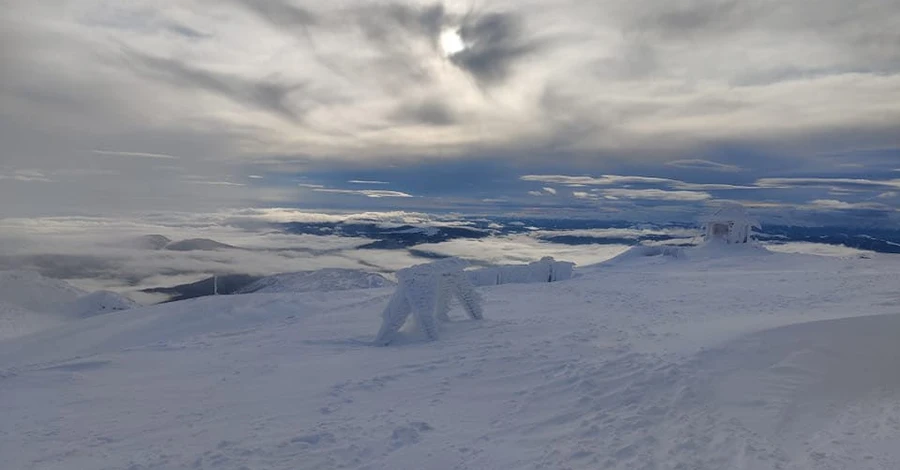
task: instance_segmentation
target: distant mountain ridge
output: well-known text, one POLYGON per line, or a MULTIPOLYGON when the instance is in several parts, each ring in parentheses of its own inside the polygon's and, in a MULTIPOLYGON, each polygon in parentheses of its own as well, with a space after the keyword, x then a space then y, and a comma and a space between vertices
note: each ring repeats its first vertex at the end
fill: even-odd
MULTIPOLYGON (((571 219, 535 219, 487 218, 463 219, 456 225, 416 225, 408 224, 392 225, 374 221, 330 222, 292 222, 271 224, 274 228, 291 234, 326 235, 371 239, 356 249, 409 250, 424 244, 435 244, 458 239, 480 239, 492 236, 527 234, 543 241, 566 245, 617 244, 631 245, 650 242, 689 246, 699 240, 699 224, 692 222, 660 224, 639 224, 623 221, 571 219), (685 233, 697 230, 695 240, 685 233)), ((900 253, 900 230, 879 228, 861 227, 764 225, 755 235, 758 240, 776 243, 794 241, 803 241, 845 246, 884 253, 900 253)), ((134 238, 129 245, 154 250, 188 251, 245 250, 243 248, 207 238, 196 238, 174 241, 162 235, 152 234, 134 238)), ((304 250, 303 246, 281 250, 304 250)), ((417 255, 426 253, 418 250, 417 255)))
POLYGON ((327 292, 360 289, 377 288, 395 286, 394 282, 379 274, 350 269, 329 268, 315 271, 306 271, 273 275, 264 277, 240 289, 235 293, 271 293, 294 292, 327 292))
POLYGON ((170 296, 166 302, 183 300, 212 295, 217 291, 219 294, 226 295, 235 294, 240 289, 260 279, 262 277, 242 274, 230 274, 213 277, 209 277, 195 282, 167 287, 160 287, 144 289, 141 292, 153 294, 164 294, 170 296))
POLYGON ((163 247, 167 250, 174 251, 210 251, 224 249, 237 249, 237 247, 216 241, 211 239, 199 238, 193 238, 170 243, 163 247))
POLYGON ((238 249, 238 247, 207 238, 194 238, 175 241, 163 235, 157 234, 149 234, 140 236, 123 241, 120 245, 132 248, 147 250, 194 251, 209 251, 225 249, 238 249))
POLYGON ((196 282, 167 287, 145 289, 141 292, 156 294, 165 294, 170 296, 167 302, 184 300, 212 295, 216 291, 221 295, 260 293, 309 292, 325 292, 388 287, 396 284, 380 274, 351 269, 333 268, 326 268, 319 270, 284 273, 267 276, 258 276, 239 274, 232 274, 206 278, 196 282), (213 286, 217 283, 217 289, 213 286))
POLYGON ((487 237, 495 233, 486 226, 473 225, 469 226, 458 225, 450 226, 416 226, 407 224, 390 226, 374 222, 289 222, 274 225, 291 234, 332 235, 374 239, 374 241, 359 247, 361 249, 398 249, 410 247, 424 243, 437 243, 460 238, 476 239, 487 237))

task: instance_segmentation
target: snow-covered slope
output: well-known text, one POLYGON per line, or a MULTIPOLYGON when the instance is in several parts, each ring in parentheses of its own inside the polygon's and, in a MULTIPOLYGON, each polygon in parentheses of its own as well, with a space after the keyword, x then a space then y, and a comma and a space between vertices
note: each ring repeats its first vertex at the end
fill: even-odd
POLYGON ((900 298, 894 281, 900 273, 900 258, 883 254, 866 260, 752 252, 688 252, 686 257, 642 257, 587 269, 570 282, 485 287, 485 320, 472 322, 456 310, 438 342, 428 343, 409 336, 394 347, 369 346, 392 289, 351 290, 338 293, 266 294, 209 297, 89 318, 0 343, 0 454, 8 468, 74 469, 163 468, 230 469, 630 469, 753 470, 900 469, 900 373, 896 367, 900 356, 900 298))
POLYGON ((126 310, 134 308, 138 306, 136 302, 120 294, 113 292, 100 290, 80 297, 68 307, 68 313, 81 318, 116 311, 126 310))
POLYGON ((324 292, 386 287, 393 286, 393 282, 378 274, 349 269, 340 269, 335 268, 309 271, 279 274, 265 277, 241 289, 236 293, 275 293, 324 292))
POLYGON ((44 277, 37 273, 28 271, 0 271, 0 301, 36 312, 60 313, 85 292, 72 286, 64 281, 57 280, 44 277))
POLYGON ((61 324, 64 320, 57 315, 35 312, 0 300, 0 340, 26 335, 42 329, 44 329, 61 324))
POLYGON ((0 271, 0 339, 7 339, 25 335, 70 321, 94 315, 133 308, 137 306, 135 302, 117 293, 106 291, 87 293, 63 281, 44 277, 37 273, 26 271, 0 271))

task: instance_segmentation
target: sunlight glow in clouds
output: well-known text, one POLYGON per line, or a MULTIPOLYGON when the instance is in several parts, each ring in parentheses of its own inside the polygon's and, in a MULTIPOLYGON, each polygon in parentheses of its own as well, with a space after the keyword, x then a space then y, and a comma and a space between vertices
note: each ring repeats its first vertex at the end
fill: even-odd
POLYGON ((440 36, 440 46, 445 56, 448 57, 461 52, 466 48, 466 44, 460 36, 458 30, 450 29, 445 29, 440 36))

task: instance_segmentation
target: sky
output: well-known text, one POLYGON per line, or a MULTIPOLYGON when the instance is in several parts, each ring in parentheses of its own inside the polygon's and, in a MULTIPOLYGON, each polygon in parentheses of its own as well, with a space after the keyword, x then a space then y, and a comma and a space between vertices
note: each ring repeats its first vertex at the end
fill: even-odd
POLYGON ((900 6, 896 0, 674 0, 517 0, 421 2, 274 0, 6 0, 0 24, 0 218, 32 219, 53 216, 120 216, 172 211, 200 213, 241 208, 302 208, 333 211, 386 210, 682 220, 721 200, 740 201, 769 221, 801 217, 829 224, 896 224, 900 189, 900 6))

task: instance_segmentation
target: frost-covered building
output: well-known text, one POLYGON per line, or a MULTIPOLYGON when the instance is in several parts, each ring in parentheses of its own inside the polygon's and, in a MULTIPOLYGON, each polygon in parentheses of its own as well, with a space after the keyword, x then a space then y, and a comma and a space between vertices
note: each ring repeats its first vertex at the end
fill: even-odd
POLYGON ((721 241, 728 244, 744 244, 752 240, 752 230, 761 228, 760 222, 748 215, 744 207, 735 203, 729 203, 719 207, 712 213, 700 218, 703 224, 704 236, 705 241, 721 241))

